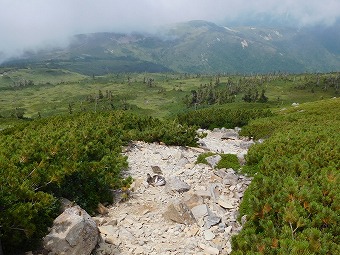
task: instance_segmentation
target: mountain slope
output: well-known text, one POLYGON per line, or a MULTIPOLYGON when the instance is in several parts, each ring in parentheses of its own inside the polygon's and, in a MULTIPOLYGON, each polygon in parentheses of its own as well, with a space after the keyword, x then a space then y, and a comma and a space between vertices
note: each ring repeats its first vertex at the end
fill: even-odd
POLYGON ((340 36, 335 27, 329 28, 298 29, 288 28, 240 27, 232 28, 224 27, 205 21, 191 21, 165 27, 159 32, 155 34, 132 34, 100 33, 77 35, 67 48, 40 52, 33 54, 28 54, 22 59, 14 60, 6 64, 20 63, 41 64, 56 68, 60 67, 86 74, 102 74, 114 72, 166 72, 170 71, 195 73, 200 72, 218 73, 222 72, 237 73, 264 72, 280 71, 287 72, 319 72, 338 71, 340 67, 340 49, 336 42, 340 41, 340 36))

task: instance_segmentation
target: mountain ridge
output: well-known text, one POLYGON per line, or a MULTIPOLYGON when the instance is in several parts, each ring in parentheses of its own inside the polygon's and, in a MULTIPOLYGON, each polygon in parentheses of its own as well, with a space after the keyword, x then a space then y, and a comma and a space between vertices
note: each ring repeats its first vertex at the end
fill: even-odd
POLYGON ((200 20, 196 20, 162 27, 159 31, 153 34, 133 33, 128 34, 108 32, 75 35, 68 47, 51 50, 47 50, 34 53, 28 53, 20 59, 14 59, 3 64, 8 65, 19 64, 42 65, 54 68, 63 68, 89 75, 94 74, 98 75, 117 72, 177 72, 200 73, 264 73, 278 71, 295 73, 304 72, 330 72, 340 70, 340 48, 337 44, 340 40, 340 34, 337 30, 339 24, 325 28, 321 27, 300 29, 294 28, 287 28, 253 27, 249 26, 233 27, 220 26, 211 22, 200 20))

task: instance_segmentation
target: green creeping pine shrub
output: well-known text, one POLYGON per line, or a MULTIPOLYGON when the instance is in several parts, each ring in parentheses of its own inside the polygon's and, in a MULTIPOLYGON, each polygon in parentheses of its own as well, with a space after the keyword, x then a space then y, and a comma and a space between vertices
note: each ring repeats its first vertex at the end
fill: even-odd
POLYGON ((152 118, 139 117, 128 112, 118 111, 94 114, 96 113, 84 113, 79 115, 65 116, 58 116, 34 121, 0 132, 0 236, 5 254, 16 254, 23 250, 32 249, 37 245, 40 238, 46 234, 48 228, 58 213, 58 197, 65 197, 78 204, 91 214, 95 211, 98 202, 112 202, 112 194, 110 190, 126 187, 132 182, 131 178, 123 179, 122 170, 127 168, 127 160, 121 153, 121 146, 133 139, 145 140, 151 142, 161 141, 167 144, 182 145, 196 145, 196 130, 186 125, 180 125, 177 121, 167 122, 152 118))
POLYGON ((32 122, 22 129, 7 131, 0 136, 0 152, 1 186, 9 189, 0 193, 2 205, 0 213, 1 239, 6 253, 10 253, 18 249, 29 248, 46 233, 48 227, 58 212, 57 197, 63 196, 77 203, 90 213, 94 212, 98 202, 113 201, 108 189, 119 187, 122 178, 120 171, 128 166, 126 160, 121 154, 121 130, 113 125, 109 118, 92 115, 82 115, 69 117, 56 117, 32 122))
POLYGON ((220 154, 221 158, 221 159, 217 165, 216 168, 220 169, 223 168, 231 168, 235 170, 238 170, 240 168, 240 164, 237 155, 233 154, 220 154))
POLYGON ((219 128, 223 127, 228 128, 241 127, 245 125, 252 119, 271 116, 273 115, 271 111, 267 109, 254 109, 250 110, 246 109, 241 109, 235 110, 220 108, 208 108, 194 111, 190 111, 186 113, 178 115, 177 117, 180 123, 184 123, 190 125, 196 125, 201 128, 208 129, 219 128))
MULTIPOLYGON (((218 154, 221 156, 221 160, 219 162, 216 166, 216 168, 220 169, 223 168, 231 168, 236 170, 240 168, 240 164, 238 159, 236 155, 234 154, 218 154)), ((199 155, 196 161, 196 164, 202 163, 203 164, 208 164, 206 158, 210 156, 216 155, 216 153, 211 152, 207 152, 199 155)))
POLYGON ((208 163, 206 159, 207 157, 215 155, 215 153, 211 152, 205 152, 207 153, 202 153, 198 156, 196 162, 194 163, 199 164, 204 164, 208 165, 208 163))
MULTIPOLYGON (((254 179, 245 193, 240 209, 240 215, 247 215, 247 222, 239 235, 233 237, 232 242, 233 250, 232 254, 340 254, 340 134, 339 130, 340 122, 339 114, 340 110, 340 99, 334 99, 301 105, 297 109, 289 110, 279 118, 274 117, 273 126, 274 132, 265 142, 251 147, 246 158, 248 166, 243 170, 254 175, 254 179), (289 124, 288 120, 295 120, 289 124)), ((249 130, 256 132, 260 120, 250 123, 249 130)), ((269 119, 264 119, 262 123, 270 124, 269 119)))
POLYGON ((176 145, 197 146, 197 140, 198 142, 197 133, 197 126, 190 126, 186 124, 181 124, 176 120, 169 121, 165 120, 161 120, 153 118, 147 117, 141 117, 138 125, 138 129, 136 133, 129 138, 135 140, 143 140, 147 142, 163 142, 168 145, 176 145))

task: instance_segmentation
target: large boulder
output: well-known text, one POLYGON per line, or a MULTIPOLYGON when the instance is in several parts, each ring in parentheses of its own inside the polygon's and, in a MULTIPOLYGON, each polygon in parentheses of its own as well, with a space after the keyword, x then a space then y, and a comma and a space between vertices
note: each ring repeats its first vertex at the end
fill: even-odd
POLYGON ((44 249, 48 251, 50 255, 64 254, 71 255, 81 254, 84 255, 90 255, 92 251, 95 247, 98 241, 99 233, 98 229, 96 224, 88 213, 84 210, 78 206, 74 206, 67 209, 54 220, 53 225, 49 234, 45 236, 43 241, 44 249))

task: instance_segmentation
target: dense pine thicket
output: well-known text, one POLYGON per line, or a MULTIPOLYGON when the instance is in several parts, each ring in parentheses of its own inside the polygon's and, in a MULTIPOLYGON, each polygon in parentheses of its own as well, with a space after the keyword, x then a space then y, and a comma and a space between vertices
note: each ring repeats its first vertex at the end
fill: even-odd
POLYGON ((271 116, 274 114, 268 109, 240 109, 234 110, 222 108, 206 108, 177 115, 180 123, 184 123, 190 125, 196 125, 201 128, 208 129, 212 129, 218 127, 232 128, 237 127, 241 127, 247 124, 250 120, 258 118, 271 116))
POLYGON ((278 116, 256 120, 243 129, 243 134, 258 137, 271 137, 262 143, 252 147, 249 151, 247 157, 247 167, 243 170, 254 175, 254 179, 245 194, 240 211, 240 215, 247 215, 247 221, 241 233, 233 238, 233 254, 340 254, 340 134, 339 130, 340 122, 340 99, 332 99, 314 103, 306 104, 284 111, 278 116))
POLYGON ((17 250, 33 248, 46 233, 48 227, 57 215, 59 210, 58 197, 64 197, 75 202, 92 214, 99 202, 112 202, 112 189, 118 189, 129 184, 130 178, 124 179, 122 170, 127 167, 126 158, 121 155, 121 146, 132 140, 144 140, 148 142, 163 142, 170 145, 196 145, 196 128, 185 125, 181 125, 176 121, 165 122, 151 117, 141 117, 125 112, 118 111, 107 113, 89 113, 69 116, 59 116, 30 122, 17 127, 3 130, 0 134, 0 237, 5 253, 13 253, 17 250))

